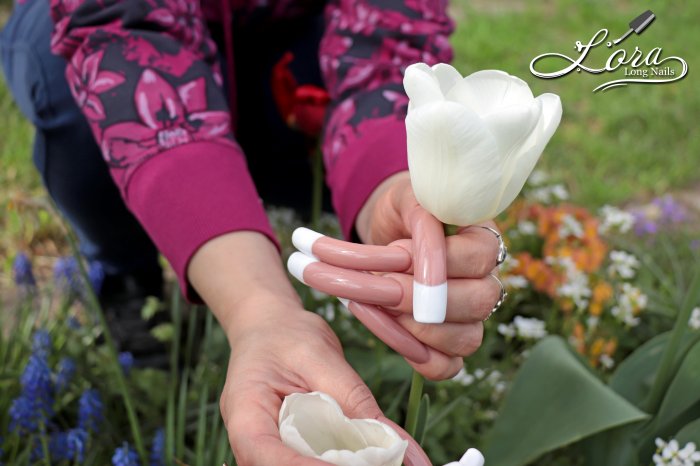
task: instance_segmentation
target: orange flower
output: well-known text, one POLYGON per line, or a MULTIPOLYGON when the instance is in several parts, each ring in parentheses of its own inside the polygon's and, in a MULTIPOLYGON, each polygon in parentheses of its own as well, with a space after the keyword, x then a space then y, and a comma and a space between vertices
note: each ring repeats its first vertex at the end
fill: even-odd
POLYGON ((581 354, 585 354, 585 330, 583 324, 577 322, 574 327, 572 334, 572 338, 574 341, 576 350, 581 354))
POLYGON ((609 301, 613 294, 613 289, 611 285, 604 281, 599 281, 593 288, 591 302, 589 309, 590 314, 594 316, 598 316, 602 313, 603 305, 609 301))

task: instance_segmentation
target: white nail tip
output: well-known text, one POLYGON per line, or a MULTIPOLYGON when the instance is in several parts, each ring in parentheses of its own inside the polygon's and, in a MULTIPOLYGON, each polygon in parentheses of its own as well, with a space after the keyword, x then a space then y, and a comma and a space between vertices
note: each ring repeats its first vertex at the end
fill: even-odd
POLYGON ((447 295, 447 282, 437 285, 424 285, 418 282, 414 281, 413 286, 413 315, 415 320, 420 323, 443 323, 446 317, 447 295))
POLYGON ((338 297, 337 299, 347 308, 349 309, 349 306, 350 300, 349 300, 345 298, 338 297))
POLYGON ((298 250, 308 256, 315 257, 312 251, 312 248, 315 241, 324 236, 324 235, 304 227, 299 227, 292 233, 292 243, 298 250))
POLYGON ((303 280, 303 275, 305 268, 309 265, 318 261, 317 259, 308 256, 300 252, 294 252, 289 258, 287 264, 288 271, 297 279, 303 283, 308 284, 303 280))
POLYGON ((483 466, 485 462, 485 458, 479 450, 472 448, 468 449, 460 460, 460 464, 464 464, 472 466, 483 466))

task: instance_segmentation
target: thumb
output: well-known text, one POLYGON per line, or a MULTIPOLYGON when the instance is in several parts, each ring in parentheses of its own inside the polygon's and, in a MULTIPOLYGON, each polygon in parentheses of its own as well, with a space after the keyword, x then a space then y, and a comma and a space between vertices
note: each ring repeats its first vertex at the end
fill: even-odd
POLYGON ((316 372, 324 375, 314 384, 314 388, 324 392, 333 397, 340 405, 347 417, 357 419, 373 419, 388 425, 395 430, 398 435, 409 442, 403 462, 408 466, 431 466, 430 460, 420 446, 405 430, 385 416, 378 405, 371 391, 360 377, 345 360, 341 360, 331 364, 316 372))

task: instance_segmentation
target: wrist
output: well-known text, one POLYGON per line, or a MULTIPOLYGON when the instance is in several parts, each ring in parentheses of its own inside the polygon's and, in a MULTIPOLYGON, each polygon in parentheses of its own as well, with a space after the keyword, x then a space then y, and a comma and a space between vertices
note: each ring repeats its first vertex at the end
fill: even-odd
POLYGON ((267 237, 257 232, 240 231, 225 234, 207 241, 193 256, 188 267, 188 278, 201 297, 210 308, 230 339, 236 329, 267 319, 269 315, 277 315, 281 309, 287 308, 292 304, 301 310, 300 300, 288 279, 276 247, 267 237))

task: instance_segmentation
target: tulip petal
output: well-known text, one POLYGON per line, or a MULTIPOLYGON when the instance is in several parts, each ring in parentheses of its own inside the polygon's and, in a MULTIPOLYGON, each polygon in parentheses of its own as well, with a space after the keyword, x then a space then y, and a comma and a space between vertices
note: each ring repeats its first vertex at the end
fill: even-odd
POLYGON ((504 107, 515 105, 530 105, 534 97, 527 83, 518 78, 497 70, 486 70, 476 72, 466 77, 452 88, 446 97, 447 100, 458 102, 469 107, 479 115, 483 117, 504 107))
POLYGON ((453 102, 444 101, 422 106, 411 113, 406 118, 409 170, 415 195, 420 204, 445 224, 469 225, 493 217, 501 187, 502 170, 497 143, 483 121, 471 109, 453 102))
POLYGON ((440 84, 430 68, 425 63, 415 63, 406 68, 403 81, 404 87, 410 100, 410 105, 409 110, 412 110, 423 105, 428 104, 432 102, 444 100, 444 96, 440 88, 440 84))
POLYGON ((463 77, 453 66, 443 63, 438 63, 431 68, 434 75, 438 81, 442 94, 447 95, 448 93, 457 83, 462 81, 463 77))
POLYGON ((550 139, 558 127, 562 116, 562 107, 560 98, 557 94, 546 93, 537 97, 536 100, 541 101, 542 105, 542 117, 544 125, 544 136, 547 142, 550 139))
POLYGON ((534 130, 540 119, 542 112, 541 103, 533 99, 529 105, 516 105, 507 107, 490 114, 483 118, 484 123, 491 131, 500 149, 500 153, 504 164, 511 156, 520 149, 523 143, 530 135, 534 130))
POLYGON ((359 450, 368 446, 366 441, 358 430, 343 414, 336 401, 323 393, 316 393, 312 395, 303 396, 299 394, 290 395, 286 400, 280 412, 280 417, 285 416, 285 420, 289 421, 286 425, 293 425, 306 443, 317 455, 321 455, 324 451, 336 449, 345 449, 353 451, 359 450))
POLYGON ((561 121, 562 109, 559 97, 554 94, 544 94, 535 99, 542 107, 541 116, 536 127, 522 146, 521 150, 509 160, 507 171, 511 175, 498 204, 496 215, 506 209, 520 192, 547 144, 561 121))
POLYGON ((318 458, 338 466, 400 466, 408 443, 387 425, 373 419, 350 419, 345 416, 337 402, 332 397, 320 392, 306 394, 296 393, 286 397, 281 407, 279 421, 280 436, 284 444, 307 456, 318 458))

